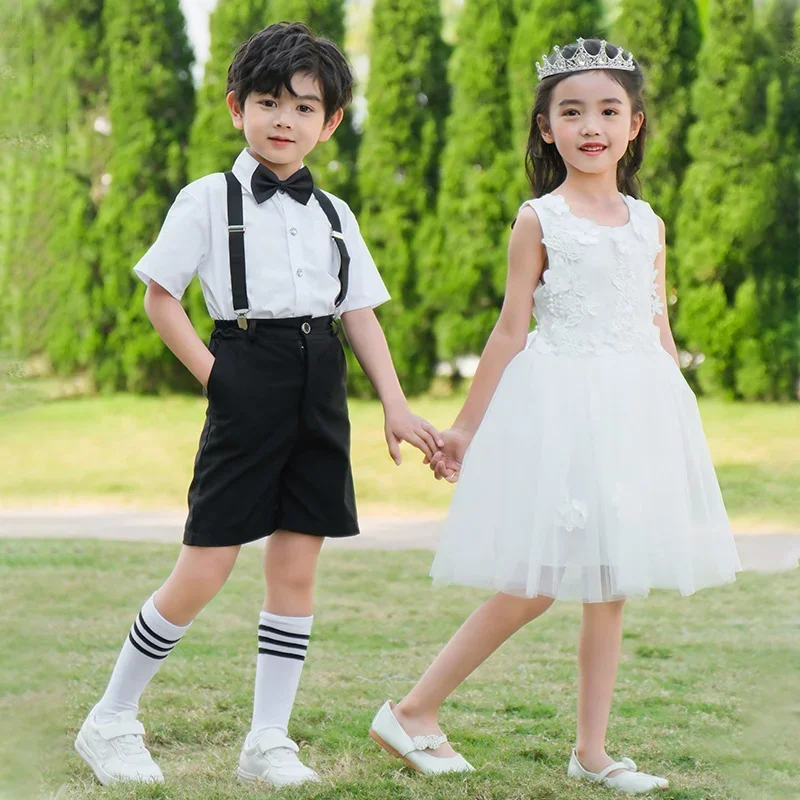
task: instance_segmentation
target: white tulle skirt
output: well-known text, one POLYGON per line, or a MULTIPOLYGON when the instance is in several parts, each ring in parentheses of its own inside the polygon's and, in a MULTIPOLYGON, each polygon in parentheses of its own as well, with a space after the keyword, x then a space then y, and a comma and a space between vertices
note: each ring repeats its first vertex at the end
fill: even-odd
POLYGON ((671 357, 663 350, 586 357, 543 354, 531 348, 518 353, 506 369, 482 423, 467 452, 431 570, 434 583, 476 586, 528 597, 543 595, 572 601, 601 602, 647 594, 653 588, 675 589, 685 596, 705 587, 731 582, 741 568, 716 476, 711 462, 694 395, 671 357))

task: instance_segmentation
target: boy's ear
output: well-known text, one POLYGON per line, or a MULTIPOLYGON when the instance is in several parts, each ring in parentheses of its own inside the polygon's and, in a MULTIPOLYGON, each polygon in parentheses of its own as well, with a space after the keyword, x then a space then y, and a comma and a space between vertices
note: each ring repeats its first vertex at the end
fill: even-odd
POLYGON ((226 103, 230 113, 234 127, 240 130, 243 130, 243 111, 240 107, 233 90, 226 95, 226 103))
POLYGON ((336 110, 329 120, 325 123, 318 139, 318 142, 323 142, 329 140, 342 121, 345 112, 341 108, 336 110))

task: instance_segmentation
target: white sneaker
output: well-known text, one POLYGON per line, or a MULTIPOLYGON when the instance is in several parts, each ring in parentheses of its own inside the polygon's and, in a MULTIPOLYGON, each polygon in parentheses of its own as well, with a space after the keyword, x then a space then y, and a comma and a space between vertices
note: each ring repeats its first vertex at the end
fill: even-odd
POLYGON ((657 790, 666 790, 669 786, 667 779, 660 777, 638 772, 636 764, 630 758, 624 758, 619 762, 613 763, 599 773, 591 773, 584 769, 577 757, 575 750, 573 749, 568 769, 568 776, 574 778, 588 780, 630 795, 642 794, 657 790), (623 770, 615 775, 609 777, 609 773, 617 770, 623 770))
POLYGON ((275 787, 293 785, 320 780, 319 775, 313 770, 301 763, 297 757, 299 746, 277 729, 270 729, 260 735, 251 746, 246 740, 241 752, 237 774, 239 779, 246 782, 263 781, 275 787))
POLYGON ((98 724, 93 710, 83 724, 75 741, 75 750, 93 770, 101 784, 108 785, 123 781, 133 781, 155 783, 164 782, 163 774, 143 744, 144 728, 136 718, 135 712, 129 711, 118 713, 110 723, 98 724))
POLYGON ((370 737, 382 748, 394 756, 401 759, 419 774, 438 774, 450 772, 465 772, 474 771, 474 767, 460 755, 449 757, 437 757, 425 752, 427 750, 435 750, 448 739, 443 735, 429 735, 410 737, 402 727, 392 712, 393 702, 387 701, 374 717, 369 733, 370 737))

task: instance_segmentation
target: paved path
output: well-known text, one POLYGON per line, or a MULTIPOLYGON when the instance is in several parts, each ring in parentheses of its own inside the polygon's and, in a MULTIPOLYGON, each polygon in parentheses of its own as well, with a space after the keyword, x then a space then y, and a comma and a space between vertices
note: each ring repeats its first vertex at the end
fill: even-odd
MULTIPOLYGON (((181 538, 185 513, 177 511, 152 512, 128 511, 51 509, 47 510, 0 510, 0 538, 85 538, 178 543, 181 538)), ((378 549, 391 550, 414 549, 435 549, 442 517, 365 517, 361 518, 362 535, 342 540, 330 540, 326 547, 349 549, 378 549)), ((741 533, 735 537, 744 569, 771 571, 796 568, 800 559, 800 533, 741 533)))

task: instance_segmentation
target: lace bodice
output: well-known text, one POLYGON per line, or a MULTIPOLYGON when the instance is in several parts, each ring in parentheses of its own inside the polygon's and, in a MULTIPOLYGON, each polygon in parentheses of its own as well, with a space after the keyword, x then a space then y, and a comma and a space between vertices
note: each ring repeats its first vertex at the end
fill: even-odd
POLYGON ((622 226, 608 227, 573 215, 563 197, 549 194, 526 202, 538 213, 547 254, 547 266, 534 293, 534 315, 538 324, 529 339, 529 347, 544 353, 572 355, 592 355, 639 350, 655 350, 661 347, 658 327, 653 322, 655 315, 663 313, 663 306, 659 298, 655 260, 660 248, 657 217, 647 203, 630 197, 623 197, 629 209, 629 222, 622 226))

